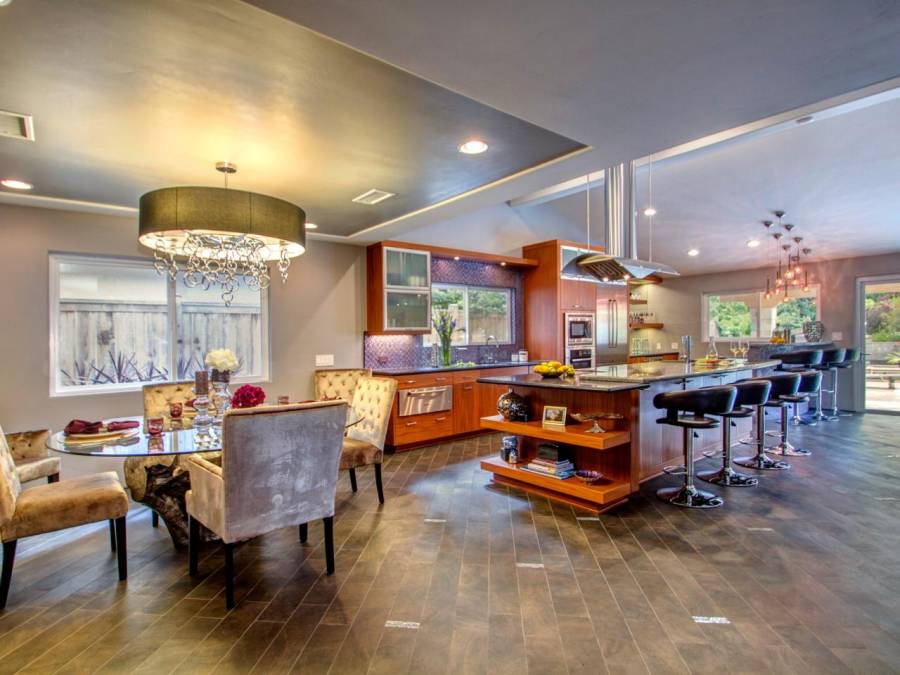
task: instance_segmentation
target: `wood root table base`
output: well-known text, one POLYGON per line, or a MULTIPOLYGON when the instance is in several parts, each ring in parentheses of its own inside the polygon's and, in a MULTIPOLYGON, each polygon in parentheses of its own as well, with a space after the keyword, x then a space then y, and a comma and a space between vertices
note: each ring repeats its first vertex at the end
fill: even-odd
MULTIPOLYGON (((176 549, 185 549, 189 543, 188 516, 186 509, 185 494, 190 488, 190 473, 184 470, 176 462, 171 465, 157 464, 145 467, 146 475, 146 486, 144 495, 140 502, 145 504, 155 511, 165 523, 176 549)), ((214 541, 218 539, 212 531, 201 525, 201 541, 214 541)))
POLYGON ((567 504, 594 514, 599 514, 624 504, 628 501, 627 496, 607 504, 602 505, 558 492, 496 474, 492 478, 493 483, 513 488, 567 504))

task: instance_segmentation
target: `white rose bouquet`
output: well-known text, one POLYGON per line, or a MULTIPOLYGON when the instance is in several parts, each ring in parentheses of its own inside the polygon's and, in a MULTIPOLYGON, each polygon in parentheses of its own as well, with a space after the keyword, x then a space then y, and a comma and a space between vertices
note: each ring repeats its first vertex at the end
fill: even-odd
POLYGON ((235 372, 239 367, 239 362, 237 357, 233 351, 229 349, 216 349, 211 351, 205 356, 205 365, 215 371, 224 372, 235 372))

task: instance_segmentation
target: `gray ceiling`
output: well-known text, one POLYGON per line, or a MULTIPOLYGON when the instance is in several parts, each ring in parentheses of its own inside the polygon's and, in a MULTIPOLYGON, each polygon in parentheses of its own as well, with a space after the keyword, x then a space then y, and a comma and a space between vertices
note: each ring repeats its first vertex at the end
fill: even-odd
MULTIPOLYGON (((684 275, 763 266, 766 260, 765 245, 751 250, 745 242, 756 237, 765 242, 765 230, 760 221, 774 218, 772 210, 786 210, 784 221, 797 225, 791 235, 804 237, 803 245, 811 248, 814 260, 879 254, 900 251, 900 98, 772 133, 760 133, 652 164, 653 203, 658 212, 654 217, 653 258, 671 265, 684 275), (686 255, 691 247, 701 251, 695 258, 686 255)), ((578 225, 584 233, 585 196, 582 191, 542 205, 543 210, 550 209, 557 217, 547 222, 563 220, 578 225)), ((649 219, 641 213, 648 202, 648 170, 644 166, 636 175, 636 199, 640 257, 649 256, 649 219)), ((592 238, 603 243, 603 188, 592 189, 592 238)), ((538 207, 521 207, 515 210, 524 214, 538 207)))
POLYGON ((221 184, 213 165, 218 160, 231 160, 240 168, 230 185, 277 196, 300 204, 322 232, 344 235, 423 208, 577 150, 581 144, 453 92, 237 0, 19 0, 0 10, 0 60, 3 64, 0 108, 35 115, 36 143, 0 138, 0 175, 33 182, 37 195, 135 207, 141 193, 168 185, 221 184), (352 203, 350 199, 372 188, 395 192, 398 196, 373 207, 352 203), (461 155, 456 146, 471 137, 484 138, 492 147, 482 156, 461 155))
POLYGON ((592 146, 594 151, 417 216, 377 233, 393 236, 486 206, 490 206, 591 170, 669 147, 900 75, 900 3, 880 0, 703 0, 687 3, 668 0, 577 0, 457 1, 389 0, 330 0, 326 2, 296 2, 292 0, 251 0, 254 4, 280 14, 468 96, 592 146))

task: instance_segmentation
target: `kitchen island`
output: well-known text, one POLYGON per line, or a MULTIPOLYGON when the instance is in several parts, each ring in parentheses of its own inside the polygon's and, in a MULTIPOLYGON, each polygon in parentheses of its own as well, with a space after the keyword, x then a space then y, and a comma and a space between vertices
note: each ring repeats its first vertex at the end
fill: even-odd
MULTIPOLYGON (((498 457, 483 460, 480 467, 493 473, 495 481, 597 512, 621 503, 639 489, 640 483, 661 474, 665 466, 683 464, 682 436, 680 430, 655 423, 664 413, 652 407, 654 395, 666 391, 728 384, 738 380, 770 372, 780 362, 774 359, 704 366, 693 363, 666 361, 648 363, 608 365, 579 371, 574 378, 544 379, 537 375, 494 375, 478 379, 480 383, 503 386, 525 398, 528 410, 528 422, 509 421, 498 415, 483 417, 480 424, 484 428, 518 436, 522 462, 512 466, 498 457), (593 485, 586 485, 574 477, 561 480, 531 472, 522 467, 544 441, 554 443, 571 452, 576 468, 600 471, 605 478, 593 485), (543 406, 565 406, 569 417, 563 431, 544 429, 541 422, 543 406), (592 433, 593 421, 578 422, 570 416, 574 414, 598 417, 603 433, 592 433)), ((701 430, 693 448, 698 457, 706 450, 720 448, 721 429, 701 430)), ((740 420, 732 438, 738 439, 750 429, 750 420, 740 420)))

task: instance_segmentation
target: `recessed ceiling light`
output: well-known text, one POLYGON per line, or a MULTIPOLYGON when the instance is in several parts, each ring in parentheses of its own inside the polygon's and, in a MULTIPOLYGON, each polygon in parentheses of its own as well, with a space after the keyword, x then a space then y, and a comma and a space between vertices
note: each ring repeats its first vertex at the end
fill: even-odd
POLYGON ((795 123, 802 125, 811 122, 815 118, 811 115, 807 115, 797 119, 795 123))
POLYGON ((500 266, 503 267, 505 267, 507 263, 505 261, 501 261, 503 262, 500 262, 500 266))
POLYGON ((472 139, 460 145, 458 148, 461 153, 473 155, 476 154, 480 154, 484 152, 488 149, 488 144, 482 140, 476 139, 472 139))
POLYGON ((648 216, 653 216, 657 214, 657 210, 652 206, 648 206, 644 211, 644 215, 650 217, 648 216))
POLYGON ((12 0, 0 0, 0 7, 4 7, 10 5, 12 2, 12 0))
POLYGON ((747 242, 747 246, 751 248, 755 248, 759 246, 761 242, 757 239, 752 239, 747 242))
POLYGON ((694 257, 698 255, 700 253, 699 249, 693 248, 689 250, 688 250, 687 254, 690 256, 694 257))
POLYGON ((305 225, 305 229, 312 230, 318 229, 318 225, 314 223, 310 222, 306 222, 305 225))
POLYGON ((33 185, 24 181, 13 179, 4 179, 0 180, 0 184, 4 187, 17 190, 31 190, 33 187, 33 185))
POLYGON ((454 256, 453 259, 454 261, 458 261, 460 260, 460 256, 454 256))

